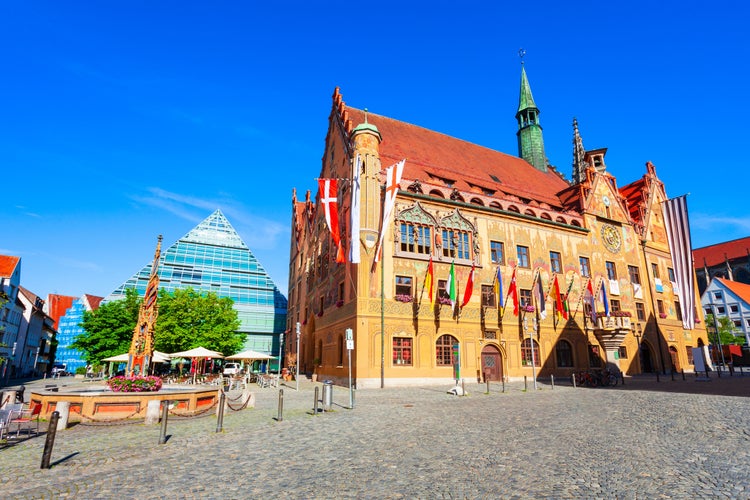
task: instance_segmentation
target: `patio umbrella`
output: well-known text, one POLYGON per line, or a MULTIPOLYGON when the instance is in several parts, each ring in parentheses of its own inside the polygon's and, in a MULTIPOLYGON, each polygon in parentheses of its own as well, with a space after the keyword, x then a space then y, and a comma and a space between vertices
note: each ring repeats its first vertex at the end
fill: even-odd
MULTIPOLYGON (((169 354, 173 358, 192 358, 195 368, 199 368, 200 362, 208 358, 224 358, 223 354, 219 352, 210 350, 203 347, 198 347, 188 350, 169 354)), ((198 369, 193 371, 193 379, 197 375, 198 369)))
MULTIPOLYGON (((162 363, 170 361, 170 357, 168 354, 157 351, 153 351, 152 362, 157 363, 162 363)), ((101 361, 114 362, 128 362, 129 353, 122 354, 105 358, 101 361)))
POLYGON ((266 354, 251 350, 247 350, 230 356, 227 356, 226 359, 245 360, 251 361, 256 360, 263 360, 276 359, 276 357, 266 354))

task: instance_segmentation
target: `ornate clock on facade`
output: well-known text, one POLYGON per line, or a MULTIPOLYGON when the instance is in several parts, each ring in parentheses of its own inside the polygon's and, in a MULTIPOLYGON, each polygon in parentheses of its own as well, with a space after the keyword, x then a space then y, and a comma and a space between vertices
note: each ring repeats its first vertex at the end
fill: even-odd
POLYGON ((605 246, 608 250, 614 253, 618 253, 621 248, 622 243, 620 233, 618 228, 612 225, 608 224, 603 224, 601 231, 602 239, 605 246))

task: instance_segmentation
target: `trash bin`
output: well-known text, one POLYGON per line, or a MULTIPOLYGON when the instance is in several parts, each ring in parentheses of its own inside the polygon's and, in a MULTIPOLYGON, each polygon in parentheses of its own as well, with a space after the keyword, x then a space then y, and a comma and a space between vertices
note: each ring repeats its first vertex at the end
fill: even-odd
POLYGON ((330 380, 325 380, 323 383, 323 391, 322 395, 323 407, 323 411, 331 411, 332 401, 333 382, 330 380))

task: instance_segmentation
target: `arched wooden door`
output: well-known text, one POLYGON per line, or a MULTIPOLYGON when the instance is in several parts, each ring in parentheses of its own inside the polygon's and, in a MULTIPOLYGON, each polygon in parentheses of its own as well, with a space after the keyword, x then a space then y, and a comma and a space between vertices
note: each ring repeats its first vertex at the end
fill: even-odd
POLYGON ((482 349, 481 358, 481 362, 482 376, 485 382, 489 379, 491 381, 501 381, 503 376, 502 357, 499 348, 493 344, 488 344, 482 349))
POLYGON ((650 373, 654 372, 654 369, 652 361, 651 351, 648 346, 645 342, 642 342, 640 350, 641 355, 642 369, 643 373, 650 373))
POLYGON ((672 369, 677 372, 680 372, 681 368, 680 367, 679 358, 677 350, 674 346, 670 346, 669 351, 671 359, 672 369))

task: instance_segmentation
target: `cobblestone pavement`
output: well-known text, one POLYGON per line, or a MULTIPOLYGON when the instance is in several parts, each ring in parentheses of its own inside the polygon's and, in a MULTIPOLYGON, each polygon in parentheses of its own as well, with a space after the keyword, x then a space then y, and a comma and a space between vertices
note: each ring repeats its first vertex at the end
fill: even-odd
POLYGON ((168 418, 168 443, 158 444, 160 425, 77 425, 57 433, 50 469, 40 469, 45 436, 28 438, 0 450, 0 498, 414 498, 750 498, 750 380, 750 376, 697 381, 693 378, 675 380, 627 379, 625 387, 587 389, 561 385, 540 384, 540 389, 524 391, 524 382, 508 384, 505 394, 497 383, 485 394, 486 386, 467 382, 467 397, 446 394, 450 386, 358 390, 354 410, 348 409, 349 394, 346 388, 334 387, 333 411, 313 416, 314 383, 301 381, 299 393, 291 382, 284 390, 284 421, 277 421, 278 389, 256 388, 256 408, 226 413, 222 432, 217 433, 216 415, 190 419, 168 418))

